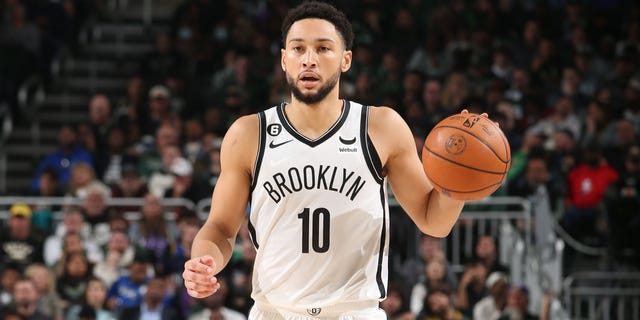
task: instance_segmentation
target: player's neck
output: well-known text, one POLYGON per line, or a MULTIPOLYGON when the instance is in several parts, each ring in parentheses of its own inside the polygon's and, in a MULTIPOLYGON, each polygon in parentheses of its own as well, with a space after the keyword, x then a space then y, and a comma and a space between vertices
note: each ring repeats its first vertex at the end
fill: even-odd
POLYGON ((344 103, 342 99, 329 95, 326 99, 314 104, 306 104, 297 100, 292 97, 292 103, 286 105, 284 110, 288 120, 297 131, 310 139, 314 139, 320 136, 330 129, 339 118, 342 113, 344 103))

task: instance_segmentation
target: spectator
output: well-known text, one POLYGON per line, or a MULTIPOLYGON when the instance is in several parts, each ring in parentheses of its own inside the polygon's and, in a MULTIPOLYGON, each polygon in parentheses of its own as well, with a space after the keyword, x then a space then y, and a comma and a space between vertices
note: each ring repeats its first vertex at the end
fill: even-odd
MULTIPOLYGON (((518 196, 531 199, 539 199, 534 196, 540 195, 546 198, 552 209, 556 208, 559 201, 564 193, 564 187, 561 181, 552 176, 548 167, 547 162, 543 154, 536 155, 534 154, 527 159, 525 171, 522 174, 515 178, 513 182, 508 185, 509 195, 518 196)), ((533 202, 534 206, 537 203, 533 202)))
POLYGON ((87 313, 86 309, 92 310, 95 315, 92 319, 99 320, 111 320, 115 318, 111 312, 106 309, 107 287, 104 282, 96 278, 90 278, 87 283, 86 289, 83 295, 83 299, 81 303, 70 306, 67 311, 64 320, 83 320, 86 318, 82 315, 87 313))
POLYGON ((204 131, 203 125, 200 119, 193 118, 185 121, 183 132, 184 141, 183 154, 192 164, 205 156, 204 151, 203 141, 204 131))
POLYGON ((47 266, 52 266, 62 257, 63 239, 66 234, 73 233, 80 235, 82 246, 87 255, 88 259, 94 263, 102 260, 103 256, 101 251, 98 245, 90 235, 90 225, 84 221, 84 216, 81 208, 73 206, 66 209, 63 216, 62 221, 56 228, 55 232, 46 238, 44 244, 44 260, 47 266))
POLYGON ((148 281, 145 294, 141 302, 137 305, 129 307, 123 309, 119 316, 119 319, 126 320, 149 319, 171 320, 176 319, 176 312, 170 305, 166 305, 163 303, 167 294, 166 292, 165 279, 157 277, 148 281))
POLYGON ((44 315, 53 319, 61 319, 63 315, 60 298, 56 292, 55 283, 55 276, 48 267, 42 264, 36 264, 31 264, 25 271, 25 276, 32 280, 40 296, 38 300, 37 307, 44 315))
POLYGON ((116 126, 108 128, 105 135, 105 144, 99 152, 94 153, 96 176, 104 183, 110 186, 117 184, 122 178, 122 168, 124 163, 128 161, 136 161, 137 159, 126 153, 126 134, 123 128, 116 126))
POLYGON ((507 305, 505 312, 504 313, 506 314, 498 319, 503 320, 518 319, 525 320, 537 320, 541 318, 532 314, 528 311, 529 299, 529 290, 524 286, 520 286, 518 287, 511 287, 508 292, 507 305))
POLYGON ((139 173, 143 176, 149 178, 153 173, 161 171, 163 169, 167 169, 170 162, 165 162, 164 156, 167 151, 164 149, 178 148, 178 152, 172 152, 172 155, 179 155, 180 153, 178 145, 179 141, 179 135, 177 130, 172 126, 165 124, 158 128, 155 137, 155 147, 144 151, 139 160, 139 173))
POLYGON ((113 311, 117 315, 126 308, 133 307, 138 307, 142 303, 145 291, 152 274, 149 270, 151 265, 151 256, 142 250, 137 252, 132 263, 129 265, 129 273, 120 277, 110 288, 108 292, 107 305, 109 309, 113 311))
POLYGON ((131 244, 127 233, 121 230, 115 230, 111 232, 111 236, 105 247, 105 259, 98 262, 96 264, 93 271, 94 276, 101 280, 109 287, 117 280, 121 277, 125 275, 134 259, 136 248, 131 244))
POLYGON ((97 178, 93 167, 87 163, 79 162, 72 166, 71 173, 71 180, 69 181, 68 192, 71 196, 82 198, 86 197, 89 189, 101 189, 101 191, 107 195, 111 194, 109 188, 97 178))
POLYGON ((107 150, 107 133, 112 124, 112 107, 111 102, 108 96, 104 94, 99 93, 92 96, 89 103, 88 117, 89 121, 88 124, 96 140, 96 149, 93 151, 97 154, 104 154, 107 150))
POLYGON ((40 163, 31 183, 31 191, 33 192, 39 188, 40 176, 45 168, 52 168, 59 173, 60 181, 61 185, 66 186, 70 179, 72 166, 79 162, 84 162, 92 166, 93 163, 91 155, 85 148, 80 145, 78 141, 76 129, 69 125, 66 125, 61 127, 58 133, 58 147, 56 151, 46 156, 40 163))
POLYGON ((487 276, 487 268, 481 261, 474 261, 466 265, 457 290, 455 302, 455 306, 465 315, 471 317, 475 305, 479 301, 486 295, 486 290, 485 283, 487 276))
POLYGON ((86 196, 84 197, 82 206, 85 214, 85 221, 89 222, 90 230, 90 236, 98 245, 102 245, 106 243, 109 237, 110 228, 109 227, 109 215, 112 210, 107 204, 109 197, 109 189, 100 184, 91 184, 86 190, 86 196))
POLYGON ((13 305, 18 314, 27 319, 34 320, 53 320, 53 318, 44 315, 38 307, 38 300, 40 299, 40 295, 33 280, 26 278, 20 278, 15 282, 13 292, 14 298, 13 305))
POLYGON ((399 280, 390 280, 388 287, 386 299, 380 302, 380 308, 387 314, 387 319, 408 320, 415 320, 416 318, 410 309, 405 286, 403 285, 404 281, 397 279, 399 280))
POLYGON ((610 239, 614 257, 621 261, 626 261, 632 263, 636 263, 640 262, 640 235, 637 231, 640 227, 640 215, 638 211, 640 207, 640 147, 632 146, 626 155, 624 171, 620 172, 618 180, 612 185, 606 194, 605 203, 610 226, 610 239))
POLYGON ((498 254, 495 240, 493 236, 487 235, 483 235, 478 238, 476 242, 475 251, 475 258, 479 260, 487 268, 487 272, 490 273, 497 271, 503 272, 507 274, 510 272, 507 267, 498 261, 498 254))
POLYGON ((613 169, 604 160, 600 148, 596 145, 592 145, 584 151, 582 161, 574 168, 569 173, 567 178, 568 188, 568 192, 566 198, 566 210, 561 222, 563 227, 575 238, 582 241, 586 240, 594 244, 602 244, 606 235, 606 226, 603 224, 601 208, 606 190, 618 177, 618 173, 613 169))
MULTIPOLYGON (((130 197, 135 198, 141 198, 149 192, 147 186, 143 181, 137 170, 137 159, 133 158, 125 159, 122 160, 120 172, 121 177, 117 183, 111 187, 111 194, 112 198, 126 198, 130 197)), ((115 209, 121 214, 127 212, 134 212, 138 210, 138 206, 120 206, 115 209)))
POLYGON ((128 82, 125 96, 122 100, 118 102, 114 114, 115 120, 117 125, 125 127, 128 123, 140 123, 141 119, 144 115, 143 108, 147 103, 145 95, 146 92, 145 87, 145 83, 142 77, 138 75, 135 75, 130 78, 128 82))
POLYGON ((220 289, 214 294, 200 300, 201 304, 205 307, 200 311, 196 312, 189 316, 187 320, 205 320, 214 319, 237 320, 247 320, 246 316, 239 312, 225 306, 226 302, 229 297, 229 292, 230 288, 227 279, 224 277, 219 277, 220 289))
POLYGON ((143 135, 154 135, 162 125, 169 125, 175 128, 179 123, 179 119, 172 109, 170 102, 171 94, 168 88, 162 85, 154 85, 149 91, 148 115, 142 118, 142 122, 141 126, 143 135))
POLYGON ((56 285, 57 293, 64 302, 65 308, 73 304, 80 304, 92 273, 92 266, 82 252, 75 252, 64 257, 62 272, 57 278, 56 285))
POLYGON ((507 303, 508 284, 507 276, 505 273, 499 272, 493 272, 487 277, 486 286, 489 292, 489 294, 478 302, 473 309, 473 319, 478 319, 497 320, 504 314, 507 303))
POLYGON ((193 168, 192 164, 189 161, 182 157, 178 157, 173 160, 170 168, 173 175, 173 183, 171 187, 164 192, 164 198, 184 198, 196 203, 203 199, 209 198, 211 193, 211 189, 207 182, 198 177, 194 177, 193 168))
POLYGON ((177 236, 177 231, 166 221, 164 209, 158 198, 151 194, 147 194, 142 209, 142 219, 131 225, 130 232, 130 239, 135 239, 137 245, 144 250, 148 250, 152 258, 151 262, 155 272, 158 275, 165 275, 168 270, 168 265, 171 253, 175 249, 177 236))
POLYGON ((11 264, 4 264, 4 267, 2 268, 0 280, 0 307, 4 307, 9 305, 13 300, 13 292, 14 286, 16 282, 21 276, 21 270, 17 265, 11 264))
POLYGON ((448 281, 446 273, 446 261, 443 253, 438 253, 438 254, 428 259, 426 262, 424 270, 425 276, 423 281, 414 285, 412 289, 410 302, 411 312, 415 315, 419 314, 423 309, 425 299, 429 292, 435 290, 450 291, 454 289, 454 287, 452 283, 448 281))
POLYGON ((439 290, 433 290, 427 295, 424 302, 425 307, 418 317, 419 320, 468 320, 472 318, 463 315, 452 303, 451 296, 447 291, 439 290))
POLYGON ((30 207, 23 203, 15 203, 10 207, 9 212, 10 216, 9 219, 8 228, 4 230, 0 234, 0 261, 2 265, 15 264, 22 270, 32 263, 43 263, 43 248, 44 236, 31 228, 31 222, 32 212, 30 207))

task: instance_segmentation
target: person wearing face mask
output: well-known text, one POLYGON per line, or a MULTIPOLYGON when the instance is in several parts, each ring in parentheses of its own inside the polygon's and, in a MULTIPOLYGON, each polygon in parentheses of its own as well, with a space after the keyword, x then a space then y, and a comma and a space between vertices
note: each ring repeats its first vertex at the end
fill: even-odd
POLYGON ((608 214, 611 233, 611 243, 614 257, 621 262, 632 263, 637 264, 640 260, 640 237, 636 231, 640 229, 640 213, 637 211, 640 206, 640 146, 634 144, 625 155, 625 165, 623 171, 620 172, 620 179, 613 184, 606 194, 606 207, 608 214))

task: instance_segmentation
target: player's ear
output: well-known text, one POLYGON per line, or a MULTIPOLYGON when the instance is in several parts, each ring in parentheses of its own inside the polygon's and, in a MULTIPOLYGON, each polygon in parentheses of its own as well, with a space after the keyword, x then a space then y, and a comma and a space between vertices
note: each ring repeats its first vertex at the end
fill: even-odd
POLYGON ((345 52, 344 50, 341 67, 341 72, 345 72, 349 70, 351 65, 352 59, 352 51, 350 50, 346 50, 345 52))
POLYGON ((285 58, 285 50, 283 47, 281 50, 281 66, 282 70, 286 72, 286 66, 284 56, 285 58))

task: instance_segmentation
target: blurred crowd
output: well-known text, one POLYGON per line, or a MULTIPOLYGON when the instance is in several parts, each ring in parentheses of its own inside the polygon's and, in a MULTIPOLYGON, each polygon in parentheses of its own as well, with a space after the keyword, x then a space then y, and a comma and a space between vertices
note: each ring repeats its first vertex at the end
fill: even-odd
MULTIPOLYGON (((232 120, 290 99, 279 61, 281 19, 296 1, 233 1, 189 0, 176 5, 169 30, 148 36, 155 38, 155 48, 140 61, 138 71, 130 75, 126 91, 116 95, 93 92, 87 100, 87 122, 63 125, 58 132, 58 149, 42 160, 25 195, 53 197, 72 196, 83 200, 80 206, 29 206, 18 203, 11 207, 6 230, 0 234, 1 283, 0 291, 3 319, 140 319, 244 319, 250 307, 251 269, 255 251, 246 231, 241 232, 232 261, 220 278, 224 284, 220 293, 198 302, 186 295, 180 276, 201 219, 191 210, 162 207, 162 198, 183 198, 195 203, 210 197, 220 171, 220 142, 232 120), (108 207, 109 198, 143 197, 143 207, 108 207), (128 212, 140 212, 140 220, 128 219, 128 212), (63 212, 61 221, 53 218, 53 212, 63 212), (170 210, 176 220, 164 218, 170 210)), ((418 152, 427 133, 439 120, 464 108, 474 112, 487 112, 508 137, 512 152, 512 165, 506 181, 496 194, 546 200, 567 235, 585 245, 607 248, 618 267, 635 270, 640 266, 640 146, 640 6, 633 1, 489 0, 419 1, 336 0, 332 2, 347 13, 356 33, 352 67, 341 79, 341 97, 368 104, 393 106, 413 129, 418 152)), ((452 272, 439 240, 426 236, 420 239, 420 254, 392 267, 388 298, 381 304, 391 319, 533 319, 550 317, 550 298, 546 296, 541 306, 528 306, 528 288, 509 281, 509 268, 496 262, 496 239, 478 234, 474 252, 461 273, 452 272), (526 310, 541 310, 535 316, 526 310)), ((0 98, 10 102, 18 82, 31 70, 15 67, 20 58, 38 63, 24 64, 47 78, 50 60, 61 50, 76 51, 78 30, 88 21, 99 20, 105 9, 104 1, 4 0, 0 5, 0 98)))

